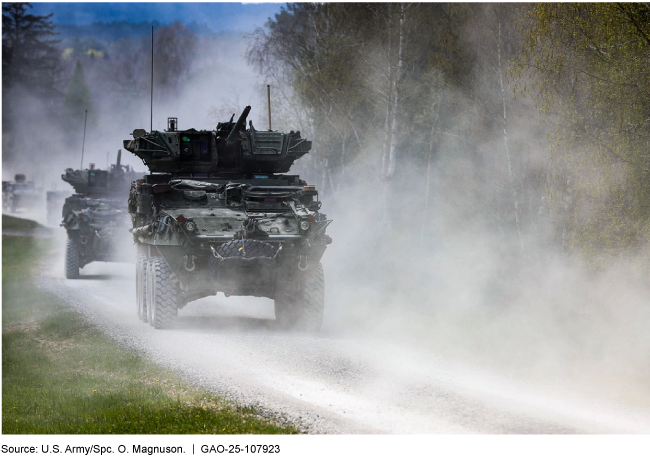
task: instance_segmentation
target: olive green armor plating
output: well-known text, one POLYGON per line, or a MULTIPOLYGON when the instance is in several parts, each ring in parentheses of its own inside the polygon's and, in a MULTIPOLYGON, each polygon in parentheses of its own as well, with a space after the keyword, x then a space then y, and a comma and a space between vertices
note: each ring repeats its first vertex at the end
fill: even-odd
POLYGON ((138 248, 136 275, 138 314, 142 320, 157 328, 170 326, 177 319, 177 310, 193 300, 218 293, 267 297, 274 300, 276 317, 281 326, 309 330, 319 330, 322 321, 324 301, 324 277, 320 260, 331 239, 325 232, 331 221, 321 212, 318 192, 295 175, 286 175, 294 161, 310 151, 312 144, 297 132, 260 131, 245 122, 251 107, 247 107, 237 121, 219 123, 215 130, 178 130, 176 118, 168 118, 168 130, 147 132, 141 129, 133 130, 133 139, 124 141, 124 147, 142 159, 152 173, 132 183, 128 202, 133 224, 131 231, 138 248))

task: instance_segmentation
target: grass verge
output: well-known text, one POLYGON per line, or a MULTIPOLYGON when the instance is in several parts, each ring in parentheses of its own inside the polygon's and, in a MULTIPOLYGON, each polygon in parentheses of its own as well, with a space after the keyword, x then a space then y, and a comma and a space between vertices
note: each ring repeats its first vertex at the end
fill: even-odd
MULTIPOLYGON (((233 405, 218 397, 194 388, 168 371, 117 345, 69 306, 36 287, 32 274, 40 256, 49 249, 48 240, 22 236, 3 236, 2 315, 2 434, 278 434, 298 433, 296 427, 280 425, 276 419, 267 419, 251 408, 233 405)), ((23 222, 9 221, 24 230, 23 222)), ((3 215, 3 227, 8 218, 3 215)))
POLYGON ((26 230, 43 229, 43 227, 33 220, 25 219, 6 215, 2 214, 2 224, 3 230, 26 230))

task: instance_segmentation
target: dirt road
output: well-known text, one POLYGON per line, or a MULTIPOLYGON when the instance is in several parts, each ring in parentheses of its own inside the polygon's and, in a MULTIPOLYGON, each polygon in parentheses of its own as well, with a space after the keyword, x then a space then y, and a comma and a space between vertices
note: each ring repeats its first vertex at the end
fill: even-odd
POLYGON ((381 434, 490 433, 650 433, 650 414, 541 388, 439 356, 424 349, 384 339, 377 335, 340 329, 334 316, 327 313, 323 330, 319 334, 285 333, 275 325, 272 302, 265 299, 216 296, 191 303, 181 310, 176 329, 156 330, 138 320, 135 308, 134 264, 94 263, 84 268, 80 280, 66 280, 63 276, 62 253, 58 252, 43 269, 40 281, 42 287, 86 313, 112 336, 217 393, 245 404, 252 404, 283 415, 302 424, 310 433, 377 433, 381 434))

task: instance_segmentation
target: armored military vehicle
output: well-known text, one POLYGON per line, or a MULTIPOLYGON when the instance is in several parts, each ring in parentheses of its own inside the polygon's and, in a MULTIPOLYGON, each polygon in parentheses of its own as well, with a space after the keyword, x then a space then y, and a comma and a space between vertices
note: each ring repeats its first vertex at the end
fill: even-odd
POLYGON ((132 232, 138 251, 136 268, 137 310, 139 317, 156 328, 170 327, 177 318, 178 310, 191 301, 221 292, 227 296, 235 295, 273 298, 276 318, 283 327, 314 331, 321 327, 324 303, 324 273, 320 261, 331 238, 324 232, 331 222, 322 212, 317 190, 296 176, 286 174, 294 161, 310 151, 311 142, 301 137, 300 132, 257 131, 250 122, 247 130, 246 120, 251 108, 247 106, 237 121, 219 122, 215 130, 178 130, 177 118, 168 118, 168 130, 147 132, 143 129, 133 130, 133 140, 124 140, 124 147, 140 158, 152 173, 133 183, 129 198, 129 209, 133 222, 132 232))
POLYGON ((13 213, 23 210, 29 210, 33 209, 40 210, 44 202, 44 194, 42 190, 36 187, 34 183, 26 180, 26 176, 21 173, 14 175, 14 181, 3 181, 3 208, 13 213))
POLYGON ((78 279, 81 268, 93 261, 133 261, 133 247, 127 236, 131 221, 127 209, 127 202, 131 181, 142 177, 142 173, 135 172, 127 165, 121 165, 121 149, 118 153, 116 164, 112 165, 110 170, 96 169, 92 163, 86 170, 67 168, 61 178, 74 188, 75 193, 64 200, 62 211, 63 220, 61 224, 66 230, 68 236, 65 261, 65 276, 69 279, 78 279))
POLYGON ((2 184, 2 210, 10 210, 11 196, 11 181, 4 181, 3 179, 2 184))

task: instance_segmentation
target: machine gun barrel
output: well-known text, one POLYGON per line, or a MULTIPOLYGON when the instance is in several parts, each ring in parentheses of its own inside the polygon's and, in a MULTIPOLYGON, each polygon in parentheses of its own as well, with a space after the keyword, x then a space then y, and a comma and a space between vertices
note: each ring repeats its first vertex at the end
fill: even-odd
POLYGON ((226 140, 227 143, 231 143, 236 137, 238 133, 245 124, 248 115, 251 109, 251 105, 246 106, 238 120, 230 132, 226 140))

